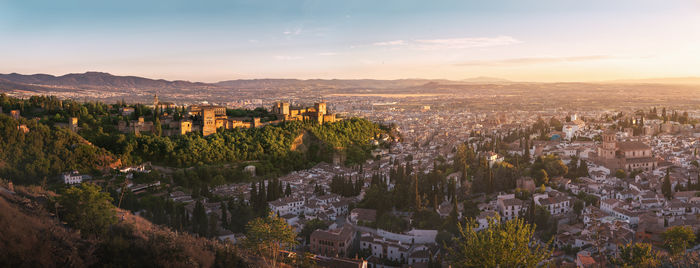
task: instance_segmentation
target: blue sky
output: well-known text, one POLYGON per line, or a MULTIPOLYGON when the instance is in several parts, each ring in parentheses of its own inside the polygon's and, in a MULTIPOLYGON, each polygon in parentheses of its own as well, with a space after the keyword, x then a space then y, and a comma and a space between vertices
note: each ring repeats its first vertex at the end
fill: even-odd
POLYGON ((65 74, 88 71, 103 71, 121 75, 136 75, 157 78, 194 80, 207 82, 241 78, 366 78, 388 79, 409 78, 435 78, 462 79, 477 76, 493 76, 522 81, 582 81, 649 77, 700 76, 700 2, 696 1, 396 1, 121 1, 72 1, 0 0, 0 72, 65 74))

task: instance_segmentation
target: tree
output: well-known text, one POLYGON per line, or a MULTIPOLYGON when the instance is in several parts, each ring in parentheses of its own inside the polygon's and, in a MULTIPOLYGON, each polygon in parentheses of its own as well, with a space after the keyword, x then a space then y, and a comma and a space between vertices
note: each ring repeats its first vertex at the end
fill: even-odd
POLYGON ((113 200, 108 193, 100 191, 99 187, 93 184, 84 183, 77 187, 73 187, 66 190, 58 199, 59 204, 63 207, 63 212, 62 219, 66 221, 69 225, 80 230, 83 235, 101 235, 105 234, 109 226, 116 223, 115 211, 112 202, 113 200))
POLYGON ((662 235, 664 242, 664 246, 670 251, 671 255, 676 256, 682 253, 684 253, 690 244, 690 243, 695 241, 695 235, 693 232, 692 228, 685 226, 676 226, 666 230, 662 235))
POLYGON ((647 243, 636 243, 622 246, 619 246, 619 251, 618 258, 612 260, 612 263, 619 266, 627 268, 628 267, 657 267, 659 264, 658 256, 652 249, 651 245, 647 243))
POLYGON ((297 244, 296 237, 296 232, 287 224, 285 220, 277 216, 271 212, 267 217, 261 218, 256 218, 249 222, 246 227, 246 237, 242 244, 246 248, 255 253, 271 261, 271 266, 275 267, 279 250, 292 247, 297 244))
POLYGON ((662 184, 662 192, 665 197, 670 200, 671 199, 673 198, 673 194, 672 187, 670 180, 670 168, 668 168, 662 184))
POLYGON ((288 183, 286 186, 284 193, 286 197, 290 196, 291 194, 292 193, 290 184, 288 183))
POLYGON ((471 200, 465 200, 463 204, 463 211, 462 215, 467 218, 476 218, 480 213, 480 211, 476 203, 471 200))
POLYGON ((221 222, 222 228, 228 228, 228 217, 227 213, 228 209, 225 203, 223 202, 222 201, 221 212, 221 222))
POLYGON ((310 241, 310 236, 315 230, 320 229, 324 230, 328 228, 329 224, 319 219, 314 219, 307 222, 299 234, 300 237, 304 238, 304 240, 307 245, 310 241))
POLYGON ((523 219, 517 219, 500 223, 498 217, 488 219, 488 228, 478 232, 474 229, 479 225, 475 220, 469 219, 463 227, 460 223, 459 236, 453 239, 454 245, 448 251, 451 263, 455 267, 535 267, 550 257, 552 253, 551 244, 543 246, 534 240, 534 226, 525 223, 523 219))
POLYGON ((154 126, 154 135, 159 136, 163 135, 162 134, 162 128, 160 120, 158 116, 156 116, 154 126))
POLYGON ((577 217, 580 216, 582 211, 584 207, 584 202, 578 199, 576 199, 573 204, 573 209, 577 216, 577 217))
POLYGON ((534 175, 535 183, 537 186, 546 184, 549 180, 549 177, 545 169, 540 169, 536 171, 535 170, 534 175))
POLYGON ((625 179, 627 177, 627 173, 622 169, 618 169, 615 174, 615 178, 616 177, 620 179, 625 179))
POLYGON ((194 208, 193 213, 193 231, 203 237, 207 237, 207 232, 209 228, 208 217, 207 219, 206 211, 203 205, 200 201, 197 201, 194 208))
POLYGON ((209 215, 208 224, 207 229, 208 227, 208 231, 207 233, 208 237, 214 237, 218 236, 218 223, 216 214, 213 213, 209 215))
POLYGON ((422 206, 421 198, 419 189, 418 188, 418 173, 414 174, 414 209, 417 211, 421 210, 422 206))

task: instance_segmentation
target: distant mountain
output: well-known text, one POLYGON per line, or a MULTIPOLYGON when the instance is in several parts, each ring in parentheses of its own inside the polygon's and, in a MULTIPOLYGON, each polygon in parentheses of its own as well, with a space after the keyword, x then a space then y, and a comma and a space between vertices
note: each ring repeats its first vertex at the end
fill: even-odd
POLYGON ((386 88, 401 88, 417 86, 432 82, 450 82, 447 80, 413 79, 386 80, 364 79, 310 79, 306 80, 294 79, 242 79, 238 80, 219 81, 216 85, 229 88, 285 88, 289 87, 304 88, 323 88, 332 89, 361 88, 373 89, 386 88))
POLYGON ((132 89, 136 88, 145 89, 162 89, 173 88, 196 87, 198 88, 211 86, 209 84, 185 81, 169 81, 161 79, 157 80, 134 76, 116 76, 108 73, 98 72, 87 72, 78 74, 68 74, 60 76, 56 76, 44 74, 24 75, 15 73, 7 74, 0 74, 0 79, 15 83, 56 87, 85 88, 127 88, 132 89))
POLYGON ((11 91, 35 92, 39 93, 51 90, 53 90, 47 87, 28 84, 20 83, 9 81, 5 79, 0 79, 0 92, 11 91))
POLYGON ((509 80, 500 78, 493 77, 479 76, 481 77, 476 77, 464 79, 460 80, 460 82, 472 83, 489 84, 490 84, 510 83, 514 82, 509 80))
POLYGON ((667 78, 658 78, 636 79, 630 79, 618 80, 604 81, 607 83, 613 83, 636 84, 675 84, 696 85, 700 85, 700 77, 669 77, 667 78))

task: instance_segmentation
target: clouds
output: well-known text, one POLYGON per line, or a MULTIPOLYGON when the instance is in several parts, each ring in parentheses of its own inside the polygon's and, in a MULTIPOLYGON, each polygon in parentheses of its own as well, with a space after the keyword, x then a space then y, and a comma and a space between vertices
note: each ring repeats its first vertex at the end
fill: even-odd
POLYGON ((407 41, 403 40, 399 40, 376 42, 371 45, 375 46, 394 47, 401 47, 422 50, 434 50, 457 49, 481 48, 490 47, 511 45, 521 43, 523 42, 510 36, 496 36, 494 37, 471 37, 455 38, 433 39, 419 39, 407 41))
POLYGON ((594 61, 599 60, 613 59, 617 57, 606 55, 589 55, 585 56, 556 57, 529 57, 513 58, 496 60, 474 61, 470 61, 458 63, 453 65, 460 66, 508 66, 523 65, 546 64, 551 63, 574 62, 594 61))
POLYGON ((397 46, 407 44, 403 41, 405 40, 392 40, 394 41, 377 42, 372 44, 375 46, 397 46))
POLYGON ((279 55, 274 57, 277 60, 286 61, 299 60, 304 59, 304 57, 298 56, 297 56, 279 55))
POLYGON ((289 36, 296 36, 302 33, 303 29, 303 27, 299 26, 301 27, 295 27, 291 29, 285 30, 283 33, 284 35, 289 36))

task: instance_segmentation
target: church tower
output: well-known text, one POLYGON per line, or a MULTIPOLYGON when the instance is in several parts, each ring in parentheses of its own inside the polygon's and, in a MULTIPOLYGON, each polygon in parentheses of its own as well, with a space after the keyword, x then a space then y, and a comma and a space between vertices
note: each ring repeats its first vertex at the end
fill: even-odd
POLYGON ((157 96, 157 92, 155 95, 154 93, 153 105, 155 110, 157 108, 159 101, 157 96))
POLYGON ((602 145, 599 149, 598 156, 604 159, 615 159, 615 154, 617 147, 616 132, 611 130, 607 130, 602 135, 602 145))

